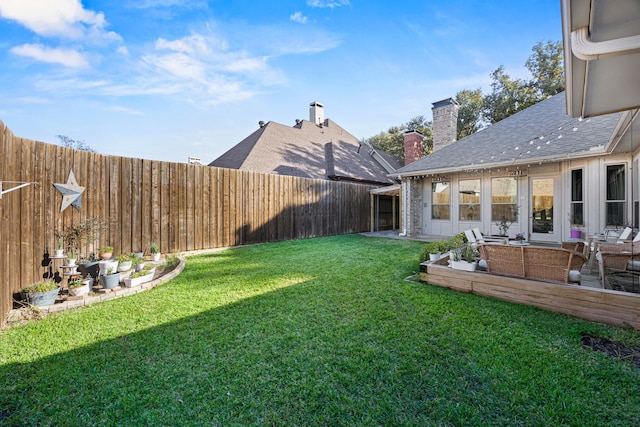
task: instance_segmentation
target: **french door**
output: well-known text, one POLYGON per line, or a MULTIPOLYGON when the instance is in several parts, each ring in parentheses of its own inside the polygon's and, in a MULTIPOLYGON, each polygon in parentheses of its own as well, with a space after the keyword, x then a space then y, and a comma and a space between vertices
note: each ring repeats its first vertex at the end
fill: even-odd
POLYGON ((560 213, 556 208, 557 194, 558 192, 556 178, 552 177, 531 177, 529 182, 530 186, 529 192, 530 196, 530 210, 531 214, 529 222, 529 239, 536 241, 549 241, 560 242, 561 224, 558 217, 560 213))

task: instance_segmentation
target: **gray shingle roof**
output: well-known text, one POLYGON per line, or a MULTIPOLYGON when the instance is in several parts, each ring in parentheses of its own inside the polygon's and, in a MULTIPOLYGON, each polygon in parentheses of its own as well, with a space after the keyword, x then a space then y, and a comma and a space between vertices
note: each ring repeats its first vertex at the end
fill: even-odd
POLYGON ((394 172, 393 176, 456 170, 477 169, 488 167, 524 164, 536 161, 556 161, 572 155, 601 155, 599 148, 606 146, 612 136, 621 115, 617 113, 583 120, 569 117, 566 113, 564 93, 560 93, 536 104, 478 132, 442 148, 394 172))
MULTIPOLYGON (((387 176, 387 172, 370 154, 370 149, 365 145, 360 146, 360 141, 330 119, 326 119, 322 127, 304 119, 294 126, 287 126, 274 122, 269 122, 209 164, 213 166, 318 179, 342 179, 384 184, 391 184, 395 182, 387 176), (333 167, 326 161, 333 156, 333 167)), ((401 166, 397 158, 392 165, 401 166)))

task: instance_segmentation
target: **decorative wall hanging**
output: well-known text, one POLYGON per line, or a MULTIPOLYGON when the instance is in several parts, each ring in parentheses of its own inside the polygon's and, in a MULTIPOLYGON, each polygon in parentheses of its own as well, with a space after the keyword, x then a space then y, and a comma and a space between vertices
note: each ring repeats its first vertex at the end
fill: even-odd
POLYGON ((80 210, 81 206, 82 194, 86 188, 78 185, 72 170, 70 170, 69 176, 66 184, 54 183, 54 186, 63 196, 60 212, 62 212, 70 205, 74 206, 76 209, 80 210))

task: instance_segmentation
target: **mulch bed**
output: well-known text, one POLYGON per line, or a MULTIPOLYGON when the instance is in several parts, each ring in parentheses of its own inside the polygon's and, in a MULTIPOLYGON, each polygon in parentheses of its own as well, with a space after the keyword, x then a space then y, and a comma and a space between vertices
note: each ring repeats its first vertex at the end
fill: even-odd
POLYGON ((640 349, 632 347, 610 340, 606 338, 586 333, 581 333, 582 337, 581 339, 583 346, 584 346, 593 350, 601 352, 613 357, 632 363, 636 368, 640 368, 640 349))

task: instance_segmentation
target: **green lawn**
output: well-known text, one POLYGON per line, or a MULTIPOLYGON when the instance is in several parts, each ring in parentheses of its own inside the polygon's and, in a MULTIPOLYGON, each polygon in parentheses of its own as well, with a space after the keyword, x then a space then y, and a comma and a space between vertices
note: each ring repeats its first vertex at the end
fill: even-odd
POLYGON ((283 425, 344 425, 479 426, 640 425, 640 371, 629 363, 581 347, 580 332, 587 332, 638 345, 637 333, 525 307, 403 280, 417 270, 421 243, 350 235, 238 248, 190 258, 180 277, 147 292, 48 317, 0 332, 0 425, 194 425, 283 425))

